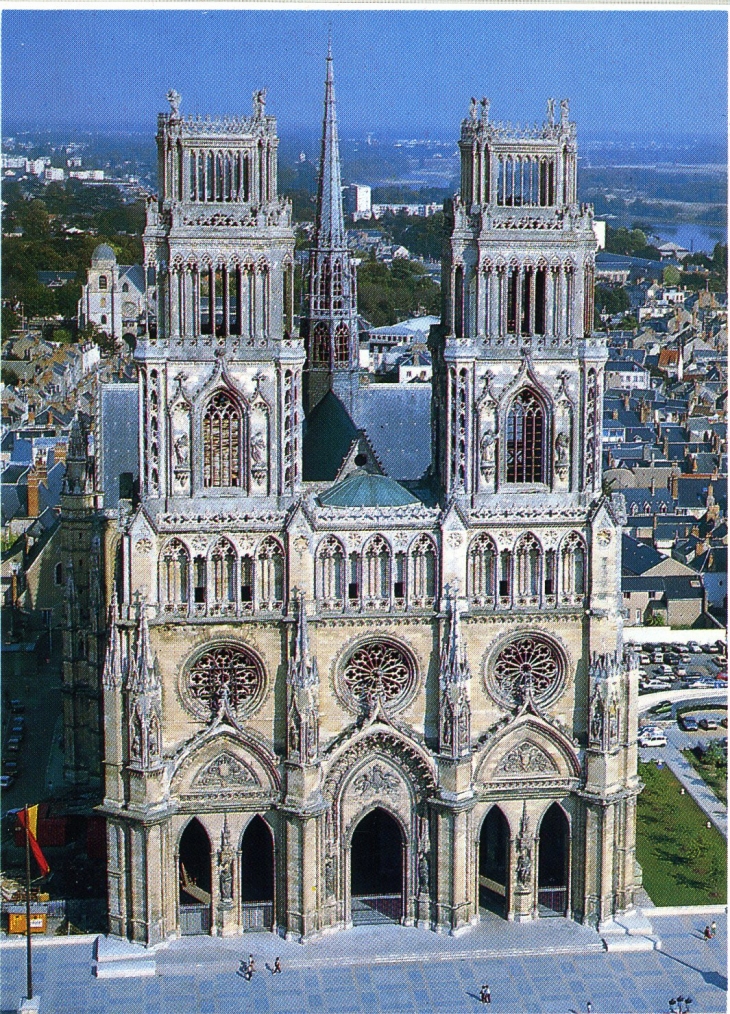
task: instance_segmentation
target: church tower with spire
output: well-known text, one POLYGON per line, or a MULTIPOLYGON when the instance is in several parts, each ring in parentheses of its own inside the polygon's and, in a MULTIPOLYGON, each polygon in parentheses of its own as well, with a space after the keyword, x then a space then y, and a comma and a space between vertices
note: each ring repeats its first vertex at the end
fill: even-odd
POLYGON ((356 269, 346 242, 342 201, 341 171, 335 97, 332 53, 330 41, 326 63, 324 111, 314 243, 310 251, 306 293, 306 306, 301 325, 301 334, 305 341, 307 356, 305 383, 305 408, 308 413, 320 402, 328 390, 332 390, 351 412, 359 385, 359 348, 357 310, 356 269))

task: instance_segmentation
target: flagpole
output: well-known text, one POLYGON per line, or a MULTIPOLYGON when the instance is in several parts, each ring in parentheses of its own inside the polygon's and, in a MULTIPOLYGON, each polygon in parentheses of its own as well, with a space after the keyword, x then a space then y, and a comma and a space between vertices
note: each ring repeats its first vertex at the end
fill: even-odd
POLYGON ((33 997, 32 970, 31 941, 31 911, 30 892, 31 888, 30 865, 30 857, 29 818, 27 802, 24 807, 26 870, 26 936, 27 944, 26 948, 27 968, 27 999, 32 1001, 33 997))

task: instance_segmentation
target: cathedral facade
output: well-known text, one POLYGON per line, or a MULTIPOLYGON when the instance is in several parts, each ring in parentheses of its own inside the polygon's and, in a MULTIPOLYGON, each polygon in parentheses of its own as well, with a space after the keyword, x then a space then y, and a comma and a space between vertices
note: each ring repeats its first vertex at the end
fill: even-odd
POLYGON ((404 485, 388 475, 357 425, 334 482, 304 483, 302 460, 306 411, 327 396, 352 413, 359 383, 355 271, 344 243, 332 63, 329 56, 317 220, 301 335, 294 330, 294 241, 290 204, 277 193, 277 131, 263 92, 254 93, 252 116, 222 120, 182 116, 177 93, 158 120, 159 198, 148 205, 144 274, 157 293, 157 323, 135 346, 139 373, 140 503, 103 512, 76 448, 78 478, 63 502, 71 524, 87 527, 106 579, 94 593, 73 587, 67 609, 68 683, 84 701, 82 665, 74 655, 78 628, 103 599, 111 603, 92 646, 100 678, 110 931, 150 945, 181 933, 233 934, 267 927, 301 938, 378 919, 455 933, 477 922, 485 908, 517 921, 558 914, 595 926, 633 905, 635 884, 637 660, 623 649, 620 586, 621 504, 601 492, 603 340, 591 332, 595 242, 590 208, 576 204, 576 134, 565 103, 539 127, 522 131, 491 121, 488 101, 473 104, 461 127, 462 190, 446 207, 442 324, 433 329, 432 466, 423 482, 404 485))

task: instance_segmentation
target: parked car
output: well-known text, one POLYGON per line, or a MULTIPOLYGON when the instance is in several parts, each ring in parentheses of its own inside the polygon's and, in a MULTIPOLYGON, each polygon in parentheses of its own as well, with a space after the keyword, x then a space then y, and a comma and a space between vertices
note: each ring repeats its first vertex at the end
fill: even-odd
POLYGON ((640 747, 645 748, 650 748, 665 747, 667 744, 666 734, 653 730, 652 731, 643 733, 639 736, 638 742, 640 747))
POLYGON ((678 720, 681 727, 684 731, 697 731, 699 727, 699 723, 695 717, 691 715, 682 715, 678 720))
POLYGON ((9 759, 5 758, 2 763, 2 769, 3 773, 8 773, 19 774, 19 764, 17 760, 13 759, 9 759))
POLYGON ((696 654, 702 654, 702 648, 695 642, 690 642, 688 645, 690 652, 696 654))
POLYGON ((695 679, 692 683, 692 687, 695 688, 706 689, 715 688, 717 681, 713 679, 709 679, 702 677, 704 678, 695 679))
POLYGON ((702 717, 699 721, 699 726, 704 730, 708 730, 715 729, 719 728, 719 724, 716 718, 710 717, 702 717))
POLYGON ((9 789, 13 784, 15 780, 15 775, 11 773, 0 775, 0 789, 9 789))
POLYGON ((675 670, 675 675, 679 678, 683 678, 687 676, 687 670, 682 667, 677 667, 675 670))
POLYGON ((719 653, 720 649, 717 644, 709 645, 705 650, 709 653, 714 655, 719 653))
POLYGON ((721 723, 720 723, 722 727, 727 728, 728 726, 728 720, 727 716, 725 716, 721 719, 721 723))
POLYGON ((11 737, 21 739, 24 737, 25 729, 24 725, 17 726, 14 722, 11 728, 11 737))
POLYGON ((640 656, 640 662, 643 664, 649 664, 651 661, 651 656, 645 653, 641 653, 640 656))
POLYGON ((651 679, 644 683, 641 689, 648 690, 667 690, 668 686, 666 681, 655 679, 651 679))
POLYGON ((673 675, 673 670, 671 666, 663 664, 658 667, 661 673, 665 675, 669 675, 669 676, 673 675))
POLYGON ((10 702, 11 711, 15 713, 21 713, 25 711, 25 706, 21 699, 12 699, 10 702))

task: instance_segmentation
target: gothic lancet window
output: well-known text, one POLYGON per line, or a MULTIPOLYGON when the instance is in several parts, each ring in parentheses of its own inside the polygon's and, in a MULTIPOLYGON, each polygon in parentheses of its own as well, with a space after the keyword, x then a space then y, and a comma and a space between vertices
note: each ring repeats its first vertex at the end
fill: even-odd
POLYGON ((344 602, 345 568, 345 554, 341 544, 334 536, 329 536, 319 546, 317 556, 317 568, 318 596, 324 606, 334 608, 342 606, 344 602))
POLYGON ((377 535, 369 542, 364 554, 363 580, 366 603, 369 607, 387 606, 389 601, 390 551, 388 544, 381 536, 377 535))
POLYGON ((282 548, 276 540, 270 537, 263 541, 257 555, 258 585, 258 604, 261 609, 276 610, 282 608, 284 595, 284 560, 282 548))
POLYGON ((529 533, 520 540, 515 553, 515 574, 517 595, 522 599, 533 601, 539 597, 541 561, 542 554, 540 545, 533 534, 529 533))
POLYGON ((468 594, 472 602, 476 605, 488 605, 493 603, 496 592, 497 564, 497 558, 496 549, 492 540, 485 534, 481 534, 472 541, 469 551, 468 588, 468 594))
POLYGON ((241 487, 241 477, 242 416, 240 410, 231 396, 224 391, 219 391, 210 400, 203 416, 203 451, 204 483, 205 487, 241 487))
POLYGON ((315 325, 313 333, 311 352, 311 363, 329 365, 329 330, 326 324, 321 321, 315 325))
POLYGON ((538 483, 546 481, 544 457, 545 433, 546 426, 545 411, 541 402, 533 392, 524 388, 514 399, 507 415, 506 436, 506 482, 511 483, 538 483))
POLYGON ((413 584, 411 600, 414 605, 426 606, 432 604, 435 595, 436 559, 434 544, 427 535, 420 535, 411 549, 413 584))
POLYGON ((348 327, 345 323, 341 323, 336 328, 334 337, 335 351, 335 361, 338 363, 347 363, 349 358, 348 352, 349 340, 349 331, 348 327))
POLYGON ((585 567, 586 555, 583 541, 577 533, 573 532, 564 541, 562 549, 562 559, 561 564, 562 568, 561 579, 563 598, 567 601, 574 601, 582 597, 585 593, 585 567))
POLYGON ((213 549, 211 556, 212 580, 212 589, 214 601, 217 605, 231 606, 236 601, 236 552, 231 543, 225 539, 220 539, 213 549))
POLYGON ((163 606, 170 607, 188 602, 189 564, 189 557, 185 546, 177 539, 173 539, 167 545, 162 552, 160 560, 160 595, 163 606))

